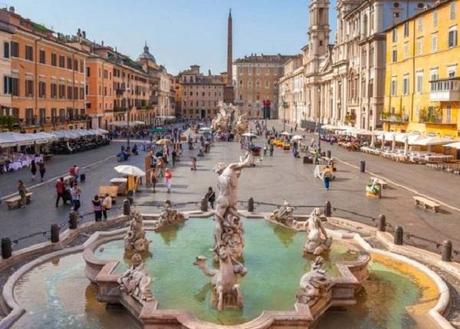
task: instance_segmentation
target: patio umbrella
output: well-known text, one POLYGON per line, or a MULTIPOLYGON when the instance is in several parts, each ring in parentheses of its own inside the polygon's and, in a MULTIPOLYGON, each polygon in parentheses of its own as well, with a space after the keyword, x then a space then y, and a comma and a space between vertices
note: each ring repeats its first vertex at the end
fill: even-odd
POLYGON ((250 133, 245 133, 240 136, 247 137, 251 137, 249 138, 256 137, 258 136, 254 134, 249 132, 250 133))
POLYGON ((122 165, 114 167, 114 170, 123 175, 139 177, 141 176, 145 176, 145 172, 139 168, 134 166, 128 165, 122 165))
POLYGON ((170 144, 172 143, 170 139, 161 139, 155 142, 157 143, 155 144, 160 145, 165 145, 170 144))
POLYGON ((295 135, 292 139, 294 141, 302 140, 303 138, 303 137, 299 135, 295 135))
POLYGON ((444 147, 447 147, 456 149, 460 149, 460 141, 456 141, 458 142, 449 143, 451 144, 444 145, 444 147))
POLYGON ((292 135, 288 132, 286 131, 285 131, 281 133, 281 135, 288 136, 292 135))

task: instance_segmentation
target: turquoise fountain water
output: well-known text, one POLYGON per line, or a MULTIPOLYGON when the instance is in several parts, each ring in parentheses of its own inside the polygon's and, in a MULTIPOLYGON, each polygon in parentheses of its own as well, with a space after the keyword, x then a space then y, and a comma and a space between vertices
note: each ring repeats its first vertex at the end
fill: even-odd
MULTIPOLYGON (((219 313, 210 306, 211 288, 208 277, 192 264, 196 256, 203 255, 211 259, 213 221, 202 219, 192 219, 180 228, 171 228, 160 233, 149 232, 148 237, 152 242, 153 257, 146 259, 146 268, 154 279, 153 286, 154 295, 159 300, 161 309, 184 309, 203 320, 223 324, 233 324, 245 322, 255 318, 264 310, 293 310, 298 282, 303 273, 309 270, 311 259, 302 258, 304 235, 255 219, 244 220, 245 236, 244 263, 250 272, 240 281, 244 297, 244 308, 240 310, 227 310, 219 313)), ((84 264, 79 255, 63 257, 56 266, 51 263, 42 265, 26 275, 15 290, 16 297, 29 311, 14 328, 28 328, 28 324, 44 324, 36 327, 45 328, 49 323, 58 324, 63 328, 120 328, 133 327, 133 320, 122 311, 105 311, 104 306, 95 301, 94 290, 84 276, 84 264)), ((408 278, 389 268, 377 263, 371 263, 371 276, 359 298, 359 304, 341 312, 330 312, 318 323, 318 328, 335 328, 346 321, 348 328, 384 329, 415 328, 404 307, 415 303, 421 294, 418 287, 408 278)), ((328 257, 328 269, 331 275, 336 275, 335 267, 331 265, 337 261, 357 258, 356 252, 349 251, 346 245, 335 243, 328 257)), ((101 259, 122 259, 124 241, 113 241, 99 247, 96 254, 101 259)), ((116 271, 121 272, 130 265, 122 261, 116 271)))

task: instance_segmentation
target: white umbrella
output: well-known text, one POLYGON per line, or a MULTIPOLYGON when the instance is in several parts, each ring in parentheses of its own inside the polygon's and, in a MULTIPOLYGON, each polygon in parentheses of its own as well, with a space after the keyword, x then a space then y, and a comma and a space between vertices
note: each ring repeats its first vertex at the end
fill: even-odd
POLYGON ((444 145, 444 147, 447 147, 456 149, 460 149, 460 141, 456 141, 458 142, 449 143, 451 144, 444 145))
POLYGON ((145 176, 145 172, 140 169, 137 167, 129 165, 122 165, 114 167, 114 170, 121 174, 129 176, 134 176, 136 177, 145 176))
POLYGON ((213 130, 211 128, 207 127, 203 127, 198 130, 201 132, 210 132, 213 130))
POLYGON ((288 136, 292 135, 288 132, 286 131, 285 131, 281 133, 281 135, 288 136))
POLYGON ((413 143, 413 145, 424 146, 440 145, 449 143, 453 141, 452 138, 448 137, 428 136, 413 143))
POLYGON ((244 133, 240 136, 247 137, 256 137, 258 136, 254 134, 249 132, 250 133, 244 133))
POLYGON ((303 136, 297 135, 296 135, 291 139, 294 141, 302 140, 303 138, 303 136))

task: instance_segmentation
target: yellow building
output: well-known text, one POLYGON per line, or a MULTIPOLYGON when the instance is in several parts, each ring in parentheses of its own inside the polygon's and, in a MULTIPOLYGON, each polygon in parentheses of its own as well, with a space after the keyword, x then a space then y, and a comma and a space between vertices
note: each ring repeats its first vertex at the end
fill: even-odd
POLYGON ((418 131, 424 134, 434 134, 456 137, 460 136, 460 48, 458 40, 458 31, 460 23, 460 0, 447 0, 411 18, 396 25, 385 33, 387 42, 386 57, 385 100, 382 118, 385 130, 407 132, 418 131))

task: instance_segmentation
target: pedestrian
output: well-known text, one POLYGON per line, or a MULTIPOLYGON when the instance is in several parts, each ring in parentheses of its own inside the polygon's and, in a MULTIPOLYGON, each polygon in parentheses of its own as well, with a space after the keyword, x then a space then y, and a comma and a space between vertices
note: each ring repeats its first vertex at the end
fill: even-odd
POLYGON ((107 220, 107 213, 112 207, 112 197, 107 193, 104 198, 102 204, 102 211, 104 219, 105 220, 107 220))
POLYGON ((95 195, 93 200, 92 201, 94 214, 95 216, 95 221, 98 222, 102 220, 102 205, 98 195, 95 195))
POLYGON ((330 185, 330 178, 329 174, 324 174, 323 178, 324 184, 325 187, 328 192, 330 185))
POLYGON ((215 192, 213 190, 211 186, 210 188, 209 186, 208 191, 205 196, 205 197, 211 206, 212 209, 214 209, 215 196, 215 192))
POLYGON ((27 203, 27 190, 22 180, 18 180, 18 192, 21 199, 20 203, 20 207, 23 208, 24 208, 27 203))
POLYGON ((270 156, 273 156, 274 148, 273 142, 270 142, 270 146, 269 144, 270 148, 269 150, 270 152, 270 156))
POLYGON ((33 182, 35 180, 37 171, 37 167, 34 159, 33 161, 32 159, 31 163, 31 167, 30 168, 33 182))
POLYGON ((172 154, 172 163, 173 167, 175 167, 177 155, 177 153, 175 149, 173 149, 172 154))
POLYGON ((40 176, 41 180, 41 182, 43 182, 45 173, 46 173, 46 170, 44 161, 43 160, 38 163, 40 176))
POLYGON ((61 198, 62 198, 64 206, 66 201, 64 196, 65 192, 65 186, 64 179, 62 176, 61 178, 57 180, 55 187, 57 195, 56 199, 55 206, 58 207, 59 202, 61 198))
POLYGON ((79 167, 77 165, 73 165, 69 170, 69 175, 72 177, 74 182, 76 183, 78 180, 79 171, 79 167))
POLYGON ((76 212, 77 212, 81 205, 80 198, 81 194, 81 190, 77 182, 74 182, 74 183, 71 189, 72 205, 73 210, 76 212))
POLYGON ((171 192, 172 174, 172 173, 168 167, 167 169, 166 167, 164 176, 165 180, 165 184, 167 188, 167 193, 169 193, 171 192))
POLYGON ((192 163, 192 165, 191 170, 196 171, 197 169, 197 164, 196 166, 197 161, 196 157, 191 157, 192 163))

